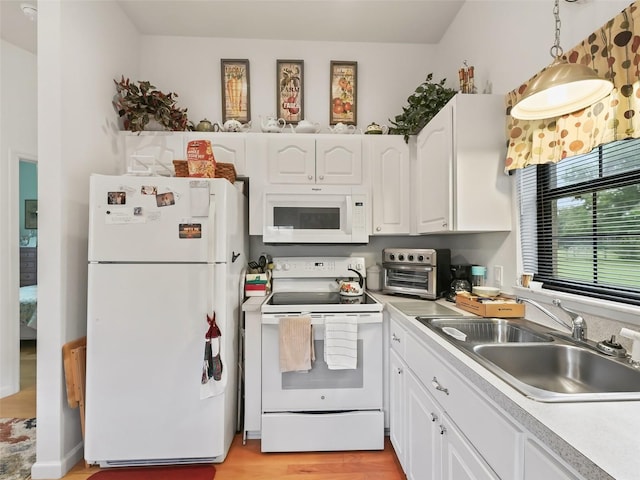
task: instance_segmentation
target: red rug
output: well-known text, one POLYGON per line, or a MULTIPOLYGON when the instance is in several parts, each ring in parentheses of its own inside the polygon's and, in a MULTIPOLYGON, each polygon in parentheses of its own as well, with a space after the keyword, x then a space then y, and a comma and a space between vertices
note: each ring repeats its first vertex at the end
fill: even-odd
POLYGON ((89 477, 90 480, 212 480, 215 476, 215 467, 212 465, 186 465, 184 466, 141 467, 132 468, 116 467, 102 470, 89 477))

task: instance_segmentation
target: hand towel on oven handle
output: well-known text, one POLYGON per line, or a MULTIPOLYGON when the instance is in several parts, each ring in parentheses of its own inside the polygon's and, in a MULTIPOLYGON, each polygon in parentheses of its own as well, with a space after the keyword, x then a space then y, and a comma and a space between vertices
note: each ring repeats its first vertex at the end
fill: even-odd
POLYGON ((324 352, 324 359, 329 369, 333 370, 346 369, 357 369, 357 341, 358 331, 357 316, 327 316, 324 321, 325 325, 324 352))
POLYGON ((312 367, 312 363, 315 359, 315 352, 313 346, 313 333, 310 316, 288 316, 279 319, 279 360, 281 372, 302 371, 309 371, 312 367))

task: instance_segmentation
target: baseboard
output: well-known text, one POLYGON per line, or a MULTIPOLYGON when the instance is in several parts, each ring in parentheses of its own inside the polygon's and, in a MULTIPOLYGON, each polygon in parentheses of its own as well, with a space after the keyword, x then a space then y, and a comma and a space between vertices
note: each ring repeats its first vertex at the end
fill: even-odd
POLYGON ((31 470, 31 477, 33 480, 46 479, 59 479, 63 477, 79 462, 83 459, 84 445, 81 441, 58 462, 40 462, 37 459, 31 470))

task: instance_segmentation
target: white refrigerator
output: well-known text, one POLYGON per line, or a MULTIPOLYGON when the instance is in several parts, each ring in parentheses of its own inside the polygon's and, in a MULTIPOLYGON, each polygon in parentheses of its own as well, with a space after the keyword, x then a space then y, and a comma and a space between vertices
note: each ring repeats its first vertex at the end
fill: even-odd
POLYGON ((117 466, 220 462, 224 460, 236 431, 237 401, 238 323, 243 298, 241 278, 247 261, 248 244, 246 199, 240 189, 224 179, 91 175, 90 194, 86 387, 85 460, 104 467, 117 466), (221 336, 209 341, 214 354, 219 353, 222 367, 214 377, 203 375, 206 336, 214 313, 221 336))

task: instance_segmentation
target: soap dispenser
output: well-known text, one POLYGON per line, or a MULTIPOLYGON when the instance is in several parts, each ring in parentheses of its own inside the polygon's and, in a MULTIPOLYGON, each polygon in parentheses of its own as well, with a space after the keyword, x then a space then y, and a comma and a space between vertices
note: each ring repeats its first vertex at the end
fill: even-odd
POLYGON ((624 337, 632 340, 632 346, 631 359, 630 361, 632 365, 636 367, 640 367, 640 333, 626 328, 621 328, 620 335, 624 337))

